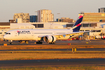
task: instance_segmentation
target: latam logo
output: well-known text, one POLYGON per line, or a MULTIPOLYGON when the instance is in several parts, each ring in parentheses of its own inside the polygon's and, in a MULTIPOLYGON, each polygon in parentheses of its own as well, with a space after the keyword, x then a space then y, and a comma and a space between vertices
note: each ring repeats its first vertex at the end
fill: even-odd
POLYGON ((18 34, 31 34, 31 32, 29 31, 17 31, 18 34))

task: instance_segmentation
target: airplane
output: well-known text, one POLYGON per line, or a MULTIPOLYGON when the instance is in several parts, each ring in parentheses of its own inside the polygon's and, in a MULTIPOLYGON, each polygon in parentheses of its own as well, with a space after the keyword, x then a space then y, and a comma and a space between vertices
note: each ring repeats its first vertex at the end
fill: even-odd
POLYGON ((75 24, 74 24, 72 28, 68 29, 19 29, 11 30, 7 32, 6 33, 3 38, 6 40, 9 40, 11 45, 13 41, 18 41, 20 42, 25 41, 26 42, 32 40, 38 41, 35 43, 39 44, 42 44, 43 40, 44 41, 50 44, 54 44, 56 41, 56 40, 60 39, 60 40, 65 37, 65 38, 69 39, 71 36, 71 35, 79 33, 85 33, 80 31, 79 32, 81 25, 81 23, 83 19, 83 15, 80 15, 78 19, 75 24))

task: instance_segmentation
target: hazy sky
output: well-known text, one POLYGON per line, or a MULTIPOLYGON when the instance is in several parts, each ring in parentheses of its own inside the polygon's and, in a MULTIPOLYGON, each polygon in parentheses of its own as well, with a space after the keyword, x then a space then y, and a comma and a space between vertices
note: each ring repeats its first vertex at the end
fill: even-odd
POLYGON ((36 12, 35 11, 42 9, 47 9, 52 10, 52 12, 54 15, 54 19, 58 18, 59 17, 68 17, 73 19, 76 20, 78 16, 78 13, 83 12, 98 12, 98 8, 105 7, 105 0, 0 0, 0 22, 6 22, 10 19, 14 19, 13 18, 14 13, 21 13, 21 12, 25 13, 29 13, 31 15, 36 15, 36 12), (59 15, 56 13, 60 13, 60 15, 59 15))

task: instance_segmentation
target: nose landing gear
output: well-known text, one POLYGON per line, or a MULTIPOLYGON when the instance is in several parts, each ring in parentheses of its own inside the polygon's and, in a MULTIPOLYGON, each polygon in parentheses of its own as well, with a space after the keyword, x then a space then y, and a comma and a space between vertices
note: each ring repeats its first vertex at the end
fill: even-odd
POLYGON ((13 40, 10 40, 10 44, 13 44, 12 41, 13 40))

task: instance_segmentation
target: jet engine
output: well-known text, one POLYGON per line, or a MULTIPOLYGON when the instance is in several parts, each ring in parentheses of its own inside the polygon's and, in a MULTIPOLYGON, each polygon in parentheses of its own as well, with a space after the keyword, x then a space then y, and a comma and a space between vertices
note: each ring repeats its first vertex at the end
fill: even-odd
POLYGON ((55 43, 56 39, 56 37, 54 36, 46 36, 45 38, 44 36, 44 41, 50 44, 51 44, 55 43))

